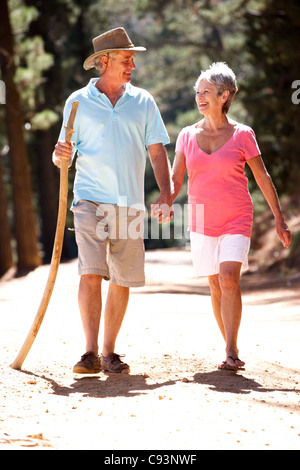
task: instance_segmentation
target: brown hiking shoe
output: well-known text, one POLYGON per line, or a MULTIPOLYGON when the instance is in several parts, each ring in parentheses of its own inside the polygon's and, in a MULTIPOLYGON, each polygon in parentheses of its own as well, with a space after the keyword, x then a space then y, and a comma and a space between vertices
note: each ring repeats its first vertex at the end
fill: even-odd
POLYGON ((80 374, 96 374, 100 372, 101 370, 100 357, 95 355, 93 352, 89 351, 82 356, 80 361, 75 365, 73 369, 73 373, 80 374))
POLYGON ((105 357, 101 354, 101 370, 106 372, 113 373, 124 374, 128 374, 130 373, 130 369, 129 365, 123 362, 122 362, 120 358, 124 356, 113 353, 112 353, 105 357))

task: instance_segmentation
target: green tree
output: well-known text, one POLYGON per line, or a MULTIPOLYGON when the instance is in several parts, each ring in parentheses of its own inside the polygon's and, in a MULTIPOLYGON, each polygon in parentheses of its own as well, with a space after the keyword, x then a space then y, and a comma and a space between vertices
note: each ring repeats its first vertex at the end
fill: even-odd
POLYGON ((248 55, 248 62, 252 67, 249 71, 244 88, 244 100, 251 117, 251 123, 255 129, 264 159, 280 193, 296 197, 300 206, 299 180, 300 176, 298 148, 298 143, 300 131, 300 107, 293 103, 291 98, 294 91, 291 86, 295 80, 300 80, 299 32, 300 26, 300 4, 295 0, 265 0, 256 2, 256 8, 246 12, 245 17, 246 44, 248 55))
POLYGON ((31 178, 27 152, 24 136, 24 125, 20 101, 20 97, 18 89, 15 82, 15 59, 14 44, 7 0, 0 0, 1 21, 0 38, 1 49, 0 50, 0 58, 2 77, 5 83, 6 89, 6 105, 4 106, 9 149, 14 215, 14 230, 17 243, 18 267, 21 269, 31 269, 37 267, 41 261, 38 249, 37 238, 36 220, 33 208, 33 198, 31 184, 31 178))

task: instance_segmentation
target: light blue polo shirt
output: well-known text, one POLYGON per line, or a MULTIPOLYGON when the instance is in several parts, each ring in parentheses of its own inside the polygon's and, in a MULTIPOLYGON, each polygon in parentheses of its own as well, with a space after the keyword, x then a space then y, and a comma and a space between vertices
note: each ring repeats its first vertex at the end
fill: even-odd
POLYGON ((74 185, 74 204, 82 199, 128 207, 144 205, 144 179, 146 160, 146 148, 153 144, 161 143, 165 145, 170 142, 169 137, 154 99, 151 94, 142 89, 126 84, 126 90, 114 108, 105 94, 101 93, 95 86, 98 79, 94 77, 87 86, 73 93, 66 102, 64 113, 64 121, 59 138, 64 141, 65 135, 64 125, 66 125, 71 108, 72 101, 80 101, 74 125, 74 133, 71 140, 76 143, 75 151, 77 151, 76 170, 74 185))

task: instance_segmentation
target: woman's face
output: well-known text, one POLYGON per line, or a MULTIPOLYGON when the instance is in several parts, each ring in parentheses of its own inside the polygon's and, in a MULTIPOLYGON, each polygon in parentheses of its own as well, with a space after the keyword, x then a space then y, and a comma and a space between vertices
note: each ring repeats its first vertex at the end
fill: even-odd
POLYGON ((198 88, 196 94, 196 100, 200 114, 206 115, 218 112, 222 112, 224 101, 224 94, 219 96, 217 88, 211 83, 204 79, 199 82, 198 88))

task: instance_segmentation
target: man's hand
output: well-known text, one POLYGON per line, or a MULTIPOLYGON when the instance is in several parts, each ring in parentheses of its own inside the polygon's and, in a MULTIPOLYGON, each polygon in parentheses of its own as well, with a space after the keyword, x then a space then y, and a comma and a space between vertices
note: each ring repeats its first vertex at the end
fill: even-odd
POLYGON ((171 171, 167 153, 163 144, 153 144, 148 147, 149 154, 154 172, 155 178, 161 194, 157 201, 151 205, 151 215, 158 220, 159 223, 167 223, 171 221, 173 217, 172 205, 173 201, 172 192, 171 171))
POLYGON ((53 163, 60 169, 60 165, 61 159, 65 159, 69 160, 69 167, 71 166, 72 162, 72 157, 73 149, 75 145, 74 141, 70 144, 69 144, 63 141, 58 141, 55 147, 55 150, 53 154, 53 163))
POLYGON ((151 216, 157 219, 158 223, 169 223, 173 218, 172 198, 171 195, 164 195, 162 194, 154 204, 151 204, 151 216))

